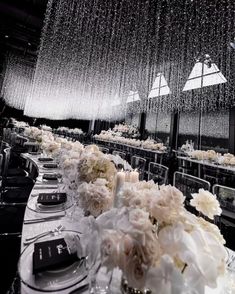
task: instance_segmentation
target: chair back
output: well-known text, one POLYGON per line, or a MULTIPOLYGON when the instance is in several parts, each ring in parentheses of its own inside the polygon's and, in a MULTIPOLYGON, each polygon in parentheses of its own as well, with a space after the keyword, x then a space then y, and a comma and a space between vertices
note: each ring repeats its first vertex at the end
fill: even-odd
POLYGON ((222 208, 226 208, 225 209, 230 211, 235 212, 235 188, 228 187, 216 184, 212 187, 212 190, 213 194, 217 195, 219 201, 222 208))
POLYGON ((209 191, 211 186, 209 182, 197 177, 187 174, 179 172, 175 172, 174 175, 173 181, 173 185, 181 191, 186 197, 188 199, 192 198, 191 194, 194 193, 198 193, 198 190, 202 188, 209 191))
POLYGON ((25 147, 26 147, 28 152, 35 152, 39 151, 40 145, 39 143, 35 142, 26 142, 22 145, 25 147))
POLYGON ((117 151, 113 151, 112 153, 113 155, 117 155, 121 157, 121 158, 125 160, 126 158, 126 153, 125 152, 117 151))
POLYGON ((8 147, 9 147, 9 144, 3 141, 1 141, 0 146, 0 153, 3 153, 3 150, 8 147))
POLYGON ((16 141, 19 145, 23 147, 26 142, 28 142, 30 141, 26 138, 22 136, 18 135, 16 139, 16 141))
POLYGON ((188 160, 187 159, 187 155, 186 157, 184 152, 184 155, 180 154, 179 150, 176 154, 177 155, 178 165, 178 170, 183 173, 194 175, 196 175, 198 171, 198 165, 195 163, 188 160), (182 157, 184 158, 179 158, 179 156, 182 157))
POLYGON ((3 169, 2 174, 3 176, 7 176, 8 166, 9 166, 10 156, 11 149, 12 148, 8 147, 4 149, 3 152, 3 169))
POLYGON ((16 145, 17 133, 16 132, 12 132, 10 136, 10 142, 9 142, 11 146, 15 146, 16 145))
POLYGON ((109 149, 104 147, 99 147, 99 150, 105 154, 109 154, 109 149))
POLYGON ((217 168, 212 167, 204 165, 202 165, 203 175, 204 180, 210 181, 211 185, 218 184, 219 184, 220 172, 221 171, 217 168))
POLYGON ((148 166, 148 179, 149 181, 152 180, 160 185, 165 184, 167 184, 168 178, 168 171, 169 171, 168 167, 165 166, 154 162, 150 162, 148 166))
POLYGON ((140 179, 143 180, 144 178, 145 169, 146 165, 146 159, 145 159, 141 157, 136 156, 132 156, 131 159, 131 164, 132 168, 138 170, 140 174, 140 179))
POLYGON ((10 141, 11 129, 9 128, 4 128, 3 131, 3 141, 8 142, 10 141))

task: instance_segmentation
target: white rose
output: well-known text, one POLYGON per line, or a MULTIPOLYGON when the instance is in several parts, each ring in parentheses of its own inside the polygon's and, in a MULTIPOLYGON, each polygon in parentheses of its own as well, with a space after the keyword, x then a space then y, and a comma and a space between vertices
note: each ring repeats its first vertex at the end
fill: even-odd
POLYGON ((144 231, 152 228, 152 225, 149 219, 149 213, 148 213, 141 209, 137 208, 136 209, 132 209, 129 214, 129 220, 133 227, 144 232, 144 231))
POLYGON ((195 206, 196 210, 202 213, 206 216, 211 219, 214 219, 214 216, 217 215, 221 215, 222 209, 221 211, 220 205, 217 199, 216 200, 216 195, 214 195, 208 191, 207 191, 203 189, 199 189, 199 193, 196 193, 192 194, 193 199, 189 201, 191 202, 190 203, 194 208, 195 206))
POLYGON ((102 237, 101 244, 101 252, 102 264, 111 270, 112 269, 117 266, 118 260, 118 244, 121 237, 116 231, 111 230, 107 230, 102 237))

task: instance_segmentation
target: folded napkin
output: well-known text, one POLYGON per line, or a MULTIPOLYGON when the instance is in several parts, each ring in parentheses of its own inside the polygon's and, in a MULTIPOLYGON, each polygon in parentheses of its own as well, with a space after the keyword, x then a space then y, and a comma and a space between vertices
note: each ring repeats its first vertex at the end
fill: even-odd
POLYGON ((60 237, 60 239, 51 240, 42 242, 39 242, 34 244, 33 262, 33 273, 34 275, 47 270, 54 270, 58 269, 63 268, 70 265, 79 260, 76 253, 71 253, 64 239, 60 237))
POLYGON ((43 164, 43 167, 46 168, 58 168, 58 164, 52 163, 46 163, 48 164, 43 164))
POLYGON ((38 161, 45 162, 49 161, 53 161, 53 158, 47 157, 40 157, 39 156, 38 161))
POLYGON ((56 174, 51 174, 47 173, 49 174, 46 173, 44 174, 43 174, 42 178, 46 180, 57 180, 58 179, 58 175, 56 174))
POLYGON ((65 203, 67 201, 67 197, 66 193, 59 193, 55 192, 57 193, 39 193, 39 195, 37 201, 39 204, 46 205, 55 205, 65 203))

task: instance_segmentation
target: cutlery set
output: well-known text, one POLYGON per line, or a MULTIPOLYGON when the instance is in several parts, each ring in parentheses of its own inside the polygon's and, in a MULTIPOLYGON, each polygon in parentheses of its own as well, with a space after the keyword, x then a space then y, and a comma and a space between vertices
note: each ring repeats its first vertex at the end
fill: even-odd
POLYGON ((24 224, 31 224, 35 223, 44 222, 56 220, 65 216, 65 213, 61 214, 59 214, 47 217, 45 217, 34 219, 24 220, 24 224))
POLYGON ((38 234, 32 237, 29 237, 25 239, 24 245, 28 245, 35 242, 38 239, 45 236, 52 234, 59 234, 66 228, 62 225, 57 226, 55 229, 52 230, 49 230, 49 231, 38 234))

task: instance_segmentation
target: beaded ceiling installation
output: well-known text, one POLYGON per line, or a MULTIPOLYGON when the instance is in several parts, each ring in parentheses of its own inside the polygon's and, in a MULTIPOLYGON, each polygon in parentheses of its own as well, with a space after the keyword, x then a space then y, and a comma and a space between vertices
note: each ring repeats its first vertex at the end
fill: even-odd
POLYGON ((26 102, 25 109, 26 115, 56 119, 74 118, 85 119, 99 118, 104 119, 118 119, 123 113, 154 112, 161 111, 168 112, 176 110, 191 111, 202 107, 206 111, 214 110, 218 108, 225 108, 235 104, 234 77, 235 72, 234 53, 229 45, 235 34, 235 0, 167 0, 111 0, 107 1, 99 0, 49 0, 46 13, 37 63, 32 88, 26 102), (199 59, 202 63, 207 53, 225 78, 227 82, 192 90, 182 91, 195 64, 199 59), (170 90, 153 98, 150 92, 160 72, 163 76, 170 90), (130 91, 138 92, 140 100, 129 103, 125 103, 130 91), (113 105, 114 97, 120 97, 121 105, 113 105))
POLYGON ((4 78, 1 91, 1 95, 9 106, 19 109, 23 110, 25 105, 26 98, 31 88, 32 81, 34 70, 34 64, 21 57, 15 55, 9 54, 6 61, 5 71, 4 78))

